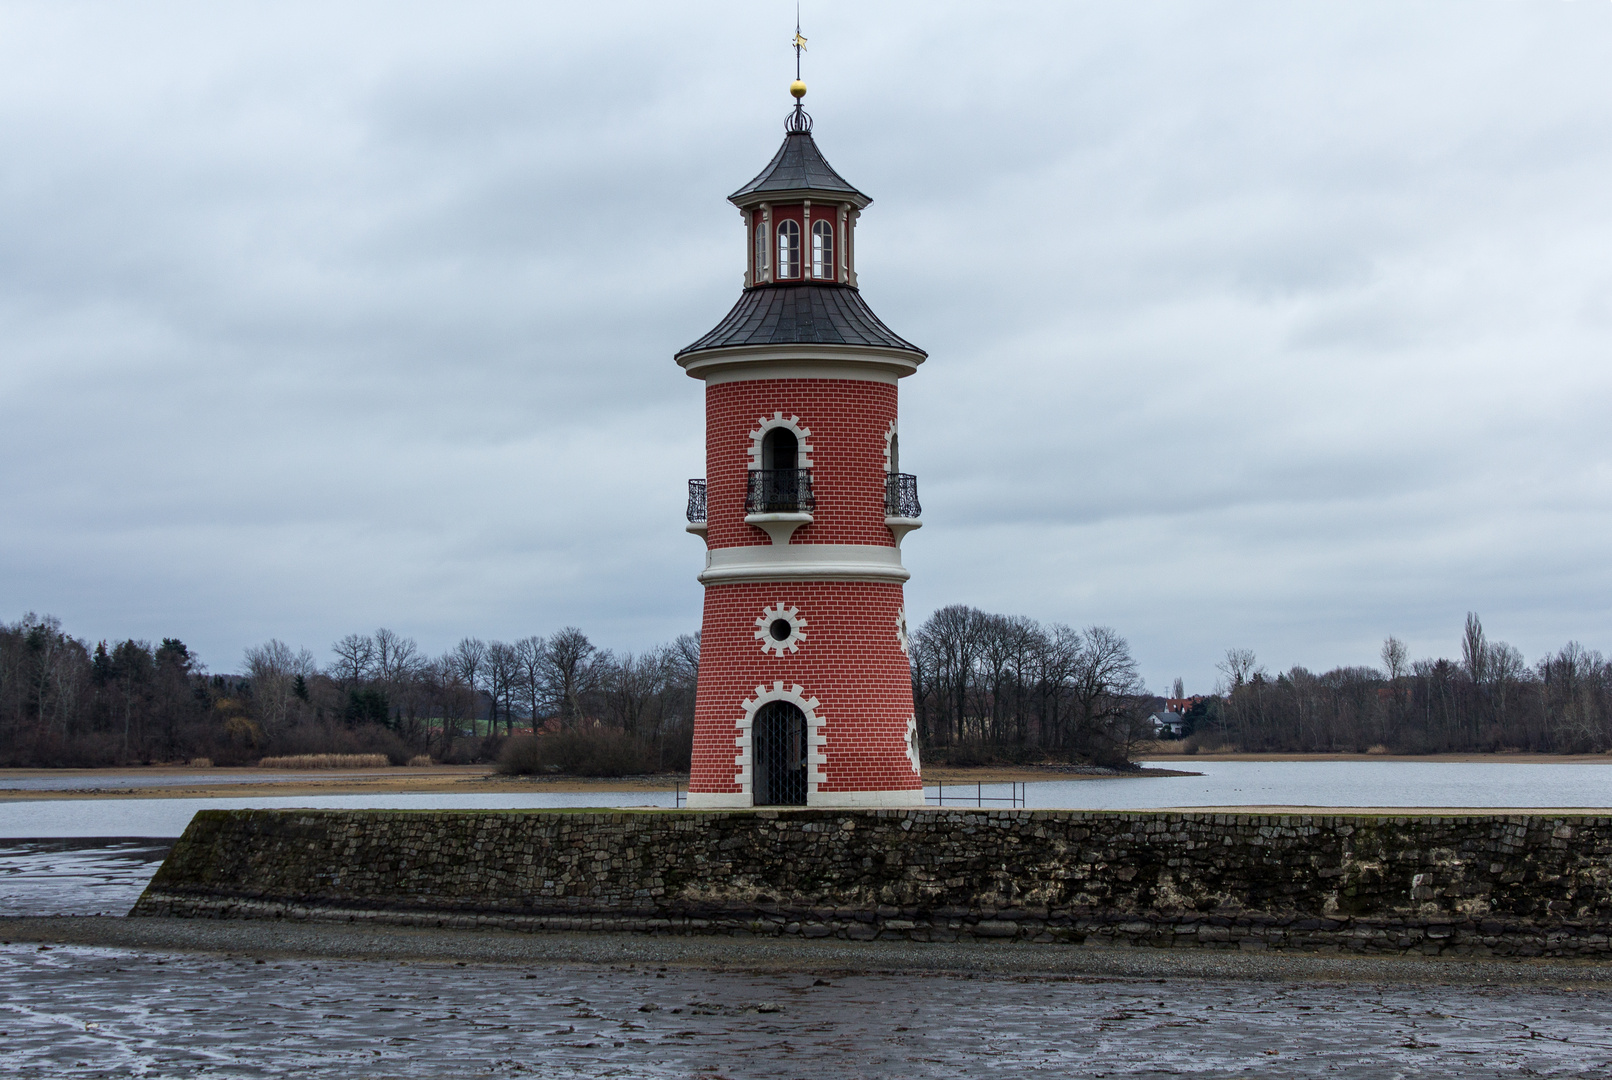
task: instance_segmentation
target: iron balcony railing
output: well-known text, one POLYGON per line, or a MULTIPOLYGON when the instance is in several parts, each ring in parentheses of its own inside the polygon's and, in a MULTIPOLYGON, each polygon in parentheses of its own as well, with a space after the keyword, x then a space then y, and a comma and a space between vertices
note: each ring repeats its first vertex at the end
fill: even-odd
POLYGON ((707 492, 706 479, 689 479, 688 486, 687 520, 691 523, 707 522, 707 492))
POLYGON ((917 519, 921 517, 921 508, 917 492, 917 479, 915 475, 891 472, 887 474, 885 504, 887 517, 917 519))
POLYGON ((760 469, 749 471, 746 504, 746 514, 787 513, 810 513, 816 508, 812 485, 812 473, 810 469, 760 469))

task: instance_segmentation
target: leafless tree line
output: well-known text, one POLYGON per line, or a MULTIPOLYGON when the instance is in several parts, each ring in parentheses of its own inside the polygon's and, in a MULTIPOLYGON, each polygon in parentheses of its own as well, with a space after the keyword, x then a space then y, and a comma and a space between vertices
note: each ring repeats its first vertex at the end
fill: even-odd
POLYGON ((1021 760, 1051 756, 1070 761, 1109 765, 1125 765, 1139 743, 1153 734, 1149 717, 1156 699, 1147 694, 1126 640, 1111 628, 1095 625, 1079 631, 1061 624, 1045 625, 1027 617, 995 615, 961 604, 938 609, 911 638, 910 651, 915 705, 921 739, 929 756, 959 764, 997 759, 1021 760))
POLYGON ((1300 666, 1272 677, 1249 650, 1230 649, 1220 665, 1223 696, 1207 700, 1188 717, 1198 740, 1223 741, 1251 751, 1362 751, 1377 747, 1394 752, 1489 752, 1507 750, 1546 752, 1600 752, 1612 750, 1612 662, 1574 641, 1530 666, 1513 645, 1488 639, 1477 613, 1469 613, 1462 633, 1460 658, 1410 661, 1404 643, 1390 636, 1380 649, 1381 667, 1341 667, 1318 675, 1300 666))
POLYGON ((422 753, 443 760, 476 760, 496 754, 498 739, 524 730, 611 727, 643 746, 643 758, 665 768, 687 768, 699 654, 697 634, 639 654, 619 654, 597 647, 576 627, 510 642, 466 638, 440 657, 425 656, 413 640, 386 629, 343 637, 331 647, 332 659, 322 667, 313 653, 273 640, 246 650, 243 674, 210 676, 180 640, 166 639, 159 645, 134 640, 94 646, 64 633, 57 619, 29 614, 15 624, 0 624, 0 765, 94 765, 210 758, 220 763, 248 762, 267 754, 381 752, 400 763, 422 753))

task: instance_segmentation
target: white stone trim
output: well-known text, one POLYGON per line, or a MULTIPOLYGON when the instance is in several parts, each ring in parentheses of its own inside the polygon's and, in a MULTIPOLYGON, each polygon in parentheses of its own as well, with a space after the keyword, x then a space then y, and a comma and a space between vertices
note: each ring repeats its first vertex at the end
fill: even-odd
POLYGON ((781 546, 768 544, 707 549, 705 569, 697 578, 703 584, 750 582, 831 581, 906 582, 911 576, 902 564, 900 550, 893 546, 874 545, 806 544, 781 546))
POLYGON ((904 605, 898 612, 895 622, 896 635, 899 646, 903 654, 910 657, 910 638, 904 605))
POLYGON ((750 793, 704 793, 688 792, 685 797, 685 807, 692 809, 712 810, 719 809, 751 809, 753 801, 750 793))
POLYGON ((877 791, 813 793, 808 796, 808 807, 813 808, 843 809, 861 808, 919 808, 925 805, 923 790, 919 788, 877 791))
POLYGON ((747 468, 752 471, 763 468, 762 457, 764 440, 768 433, 779 428, 789 429, 797 440, 798 468, 813 468, 811 456, 814 449, 808 442, 811 436, 811 429, 801 426, 799 415, 784 417, 781 411, 775 411, 772 417, 760 417, 757 422, 759 426, 750 433, 751 445, 748 451, 749 460, 747 468))
POLYGON ((906 753, 914 774, 921 776, 920 749, 915 714, 908 719, 905 739, 906 745, 906 753))
POLYGON ((744 713, 738 724, 739 732, 735 739, 735 781, 747 801, 744 805, 754 805, 753 785, 752 728, 755 714, 763 705, 776 701, 787 701, 800 709, 805 716, 807 729, 807 805, 813 805, 812 799, 824 777, 822 769, 826 762, 825 751, 826 738, 821 731, 827 719, 819 714, 820 702, 814 697, 808 699, 802 686, 795 684, 786 688, 782 680, 775 680, 771 689, 759 684, 755 690, 755 696, 741 702, 744 713))
POLYGON ((884 470, 887 477, 893 471, 891 450, 892 446, 892 440, 898 435, 898 425, 897 420, 891 419, 884 437, 884 470))
POLYGON ((705 380, 712 384, 768 378, 839 378, 893 383, 899 378, 914 373, 926 357, 913 351, 875 346, 792 344, 713 348, 683 355, 677 361, 691 377, 705 380))
POLYGON ((786 651, 792 654, 798 651, 800 644, 807 636, 807 621, 796 606, 787 606, 781 601, 766 609, 755 619, 755 635, 763 651, 781 657, 786 651), (772 623, 779 620, 787 622, 790 627, 790 634, 783 640, 776 639, 771 632, 772 623))

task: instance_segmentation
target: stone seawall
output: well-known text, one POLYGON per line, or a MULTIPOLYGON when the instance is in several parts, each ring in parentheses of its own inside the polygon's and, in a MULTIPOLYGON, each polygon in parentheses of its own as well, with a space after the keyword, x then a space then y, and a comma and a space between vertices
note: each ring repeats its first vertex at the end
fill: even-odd
POLYGON ((670 812, 420 812, 242 810, 199 812, 130 914, 218 918, 363 919, 404 925, 937 940, 981 939, 1147 946, 1598 957, 1612 953, 1612 818, 1583 816, 1242 815, 1209 813, 952 810, 670 812))

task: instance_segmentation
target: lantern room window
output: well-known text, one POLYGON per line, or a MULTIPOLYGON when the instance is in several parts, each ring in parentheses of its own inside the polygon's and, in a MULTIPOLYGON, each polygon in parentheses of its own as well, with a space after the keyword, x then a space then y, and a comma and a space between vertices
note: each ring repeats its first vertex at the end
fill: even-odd
POLYGON ((765 277, 768 266, 768 253, 767 230, 765 224, 761 223, 755 228, 755 259, 754 276, 756 281, 760 281, 765 277))
POLYGON ((833 227, 828 221, 818 221, 812 227, 812 278, 817 279, 829 279, 833 277, 833 227))
POLYGON ((800 277, 801 264, 801 242, 800 227, 795 221, 785 220, 778 226, 778 244, 777 275, 780 279, 800 277))

